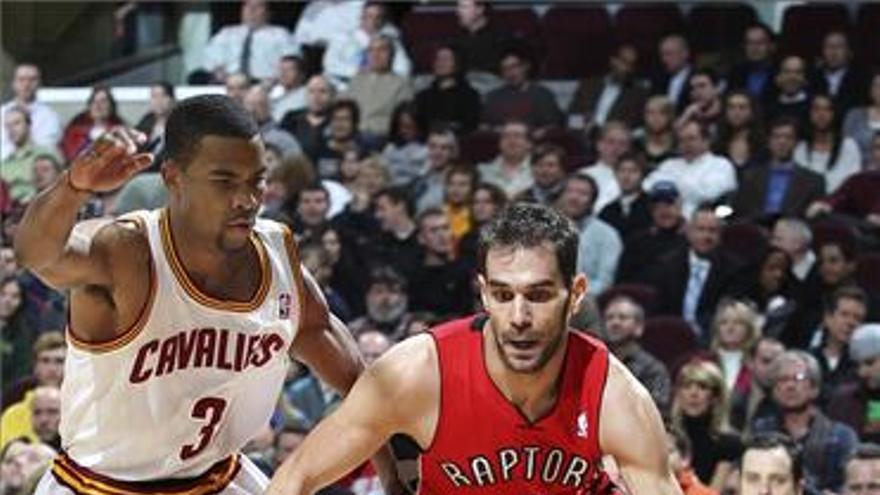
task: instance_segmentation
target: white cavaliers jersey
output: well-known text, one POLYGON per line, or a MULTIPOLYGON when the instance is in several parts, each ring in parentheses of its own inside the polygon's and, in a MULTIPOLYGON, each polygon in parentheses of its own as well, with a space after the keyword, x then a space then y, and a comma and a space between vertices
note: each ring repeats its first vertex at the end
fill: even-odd
POLYGON ((101 475, 119 480, 134 481, 198 476, 223 459, 233 455, 266 424, 274 410, 289 364, 288 351, 297 331, 302 311, 303 282, 293 243, 289 230, 276 222, 258 219, 251 239, 261 260, 261 283, 252 301, 220 301, 201 292, 190 280, 175 251, 166 209, 128 215, 146 227, 152 257, 151 294, 136 323, 111 342, 92 345, 77 340, 70 332, 62 392, 61 435, 63 449, 76 464, 101 475))

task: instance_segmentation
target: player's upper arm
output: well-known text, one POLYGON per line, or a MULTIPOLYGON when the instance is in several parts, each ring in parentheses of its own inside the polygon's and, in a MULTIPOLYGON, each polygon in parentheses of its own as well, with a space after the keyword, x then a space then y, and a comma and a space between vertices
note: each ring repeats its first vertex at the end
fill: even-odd
POLYGON ((681 494, 680 490, 669 468, 665 430, 660 416, 649 393, 615 357, 609 357, 608 378, 603 397, 600 428, 600 442, 603 452, 614 457, 630 490, 633 495, 640 495, 644 493, 681 494))
POLYGON ((112 287, 116 277, 115 272, 129 261, 139 259, 138 254, 149 254, 145 234, 136 222, 128 221, 114 221, 106 219, 96 219, 78 223, 72 231, 62 256, 54 263, 47 267, 36 271, 36 275, 47 284, 58 289, 67 289, 90 285, 95 286, 112 287))

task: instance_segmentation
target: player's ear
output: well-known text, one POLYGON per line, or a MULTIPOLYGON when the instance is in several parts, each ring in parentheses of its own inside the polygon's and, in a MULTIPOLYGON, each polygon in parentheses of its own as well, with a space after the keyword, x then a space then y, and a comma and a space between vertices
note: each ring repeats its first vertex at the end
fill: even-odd
POLYGON ((589 281, 586 275, 582 273, 577 273, 572 281, 570 291, 570 300, 569 315, 573 314, 577 309, 581 307, 583 300, 589 289, 589 281))
POLYGON ((174 191, 179 185, 181 177, 180 176, 182 171, 180 165, 171 159, 167 159, 162 165, 161 170, 161 175, 166 186, 170 191, 174 191))
POLYGON ((488 284, 483 274, 478 274, 477 276, 479 285, 480 297, 482 304, 484 308, 488 306, 489 293, 488 290, 488 284))

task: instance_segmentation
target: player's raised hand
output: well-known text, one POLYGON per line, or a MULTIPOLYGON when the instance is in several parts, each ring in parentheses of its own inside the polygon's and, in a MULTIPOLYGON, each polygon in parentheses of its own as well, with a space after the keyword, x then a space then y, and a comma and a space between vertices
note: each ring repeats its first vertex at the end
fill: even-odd
POLYGON ((122 127, 117 127, 100 137, 74 160, 69 170, 68 180, 71 187, 79 191, 98 192, 111 191, 117 189, 133 176, 150 165, 154 159, 151 153, 137 153, 138 146, 146 142, 146 136, 138 131, 122 127))

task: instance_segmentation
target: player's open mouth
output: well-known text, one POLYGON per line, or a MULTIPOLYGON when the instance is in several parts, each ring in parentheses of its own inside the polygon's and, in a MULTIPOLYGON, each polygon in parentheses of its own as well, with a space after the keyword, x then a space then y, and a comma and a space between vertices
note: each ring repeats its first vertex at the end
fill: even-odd
POLYGON ((532 349, 537 345, 537 341, 533 340, 524 340, 522 341, 508 341, 508 344, 518 350, 528 350, 532 349))

